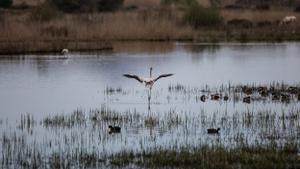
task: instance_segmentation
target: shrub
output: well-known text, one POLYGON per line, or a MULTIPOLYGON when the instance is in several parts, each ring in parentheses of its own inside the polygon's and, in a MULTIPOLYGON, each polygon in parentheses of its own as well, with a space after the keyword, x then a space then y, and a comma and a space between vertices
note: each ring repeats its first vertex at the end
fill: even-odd
POLYGON ((272 22, 270 21, 264 20, 266 21, 261 21, 257 22, 257 27, 265 27, 273 25, 272 24, 272 22))
POLYGON ((240 5, 231 4, 229 5, 225 5, 224 8, 226 9, 237 10, 244 9, 244 7, 240 5))
POLYGON ((50 0, 50 2, 60 10, 64 12, 70 13, 87 12, 93 12, 96 8, 96 6, 97 0, 50 0))
POLYGON ((294 11, 296 12, 300 12, 300 6, 297 6, 294 11))
POLYGON ((0 8, 8 8, 12 6, 13 1, 11 0, 0 0, 0 8))
POLYGON ((189 6, 193 5, 197 3, 195 0, 161 0, 161 4, 164 5, 176 5, 189 6))
POLYGON ((30 15, 30 19, 34 21, 49 21, 56 18, 60 17, 62 14, 52 5, 47 2, 45 2, 45 3, 37 7, 33 10, 31 11, 30 15))
POLYGON ((0 25, 3 24, 4 24, 5 20, 4 14, 1 10, 0 13, 0 25))
POLYGON ((221 16, 216 8, 205 8, 198 5, 191 5, 185 12, 184 17, 183 17, 185 22, 186 22, 195 28, 198 28, 202 26, 208 27, 212 26, 216 26, 222 23, 223 18, 221 16))
POLYGON ((259 10, 270 10, 270 6, 269 5, 259 4, 261 5, 256 5, 256 9, 259 10))
POLYGON ((227 23, 228 26, 232 26, 242 28, 250 28, 254 25, 253 24, 250 20, 244 19, 231 19, 233 20, 229 20, 227 23))
POLYGON ((52 4, 53 4, 60 10, 64 12, 71 13, 91 12, 93 12, 97 10, 101 12, 109 11, 113 11, 119 9, 123 4, 124 0, 50 0, 52 4))
POLYGON ((99 11, 101 12, 114 11, 120 8, 121 7, 122 7, 124 0, 98 0, 97 4, 98 10, 99 11))
POLYGON ((22 3, 18 5, 14 5, 13 8, 16 9, 23 10, 31 8, 30 7, 26 2, 22 2, 22 3))

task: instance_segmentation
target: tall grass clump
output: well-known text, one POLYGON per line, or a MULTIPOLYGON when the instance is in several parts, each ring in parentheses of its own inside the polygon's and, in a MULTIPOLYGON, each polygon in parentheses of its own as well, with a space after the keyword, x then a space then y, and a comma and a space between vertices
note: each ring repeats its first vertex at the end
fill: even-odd
POLYGON ((198 5, 193 5, 189 6, 186 10, 183 18, 184 22, 185 22, 192 26, 196 29, 202 27, 206 27, 217 26, 221 24, 223 19, 220 14, 217 8, 209 7, 211 8, 205 8, 197 4, 198 5))
POLYGON ((12 0, 0 0, 0 8, 8 8, 12 6, 13 2, 12 0))

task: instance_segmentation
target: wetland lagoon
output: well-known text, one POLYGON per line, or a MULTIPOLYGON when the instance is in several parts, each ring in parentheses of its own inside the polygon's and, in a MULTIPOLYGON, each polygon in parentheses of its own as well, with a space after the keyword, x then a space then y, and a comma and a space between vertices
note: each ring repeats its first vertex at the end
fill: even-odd
POLYGON ((22 168, 29 169, 48 168, 87 168, 91 169, 98 168, 282 168, 287 169, 300 167, 300 59, 300 43, 293 42, 273 43, 222 43, 218 44, 186 43, 131 42, 115 44, 113 51, 101 52, 71 52, 63 57, 57 54, 1 56, 0 61, 0 156, 0 167, 5 169, 22 168), (150 102, 148 102, 148 89, 136 81, 122 76, 126 73, 149 76, 149 67, 153 67, 153 76, 165 73, 175 73, 170 77, 161 79, 155 83, 152 89, 150 102), (109 125, 121 127, 121 132, 109 133, 109 125), (215 134, 207 134, 208 128, 221 129, 215 134))

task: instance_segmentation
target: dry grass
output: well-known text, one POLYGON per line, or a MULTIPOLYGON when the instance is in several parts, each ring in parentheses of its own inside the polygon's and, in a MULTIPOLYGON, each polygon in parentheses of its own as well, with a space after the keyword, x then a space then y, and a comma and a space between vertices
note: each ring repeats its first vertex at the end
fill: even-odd
MULTIPOLYGON (((19 53, 28 49, 28 51, 56 51, 62 47, 67 46, 73 49, 89 49, 89 44, 91 49, 98 49, 100 44, 95 41, 163 41, 186 40, 191 40, 211 42, 246 39, 255 40, 258 36, 260 40, 266 40, 276 34, 281 33, 275 38, 281 40, 288 39, 297 40, 300 35, 298 32, 300 25, 298 21, 297 25, 282 27, 273 24, 270 32, 270 27, 265 28, 253 28, 246 31, 237 29, 224 31, 218 28, 211 30, 201 28, 197 30, 185 24, 182 19, 182 11, 173 8, 163 7, 159 7, 160 0, 147 0, 143 1, 133 0, 125 0, 125 5, 137 5, 146 8, 141 8, 131 11, 121 11, 113 13, 98 13, 74 15, 69 14, 65 14, 58 18, 43 22, 31 20, 31 10, 13 10, 0 13, 0 53, 14 53, 15 49, 20 49, 19 53), (45 50, 50 47, 52 50, 45 50)), ((251 20, 254 24, 260 21, 269 21, 273 22, 282 18, 287 15, 294 15, 300 19, 300 14, 289 11, 279 10, 262 11, 246 10, 221 10, 221 15, 223 16, 225 23, 229 20, 237 18, 251 20)), ((209 5, 209 0, 199 0, 199 3, 209 5)), ((26 2, 34 4, 43 0, 32 0, 26 2)), ((17 0, 15 3, 21 2, 21 0, 17 0)))
MULTIPOLYGON (((124 0, 124 5, 127 6, 131 6, 133 5, 142 8, 156 8, 160 6, 161 2, 161 0, 124 0)), ((30 6, 36 6, 41 4, 46 1, 44 0, 14 0, 14 5, 19 5, 23 3, 25 3, 30 6)), ((204 6, 208 6, 210 5, 210 1, 208 0, 197 0, 198 3, 204 6)))
POLYGON ((209 7, 211 4, 210 5, 210 0, 196 0, 198 3, 199 4, 205 7, 209 7))
POLYGON ((126 12, 108 13, 73 15, 66 15, 61 18, 52 20, 48 22, 38 22, 30 21, 29 14, 17 15, 6 15, 1 27, 0 41, 41 40, 87 40, 91 41, 96 40, 169 40, 184 38, 192 38, 192 29, 188 27, 180 25, 180 17, 173 10, 153 10, 155 11, 137 10, 139 11, 126 12))
POLYGON ((150 41, 169 40, 192 39, 194 32, 192 28, 180 25, 180 16, 172 10, 162 10, 158 9, 153 11, 141 10, 127 12, 105 13, 86 14, 76 15, 68 15, 66 14, 60 18, 45 22, 31 21, 30 18, 30 13, 18 14, 6 14, 5 18, 1 24, 0 31, 0 53, 17 53, 24 52, 26 49, 31 52, 54 51, 58 51, 63 48, 76 49, 87 49, 89 48, 86 42, 90 42, 90 49, 99 49, 99 42, 103 41, 143 40, 150 41), (50 47, 50 50, 45 50, 50 47))
POLYGON ((248 20, 256 22, 257 21, 262 21, 266 20, 271 21, 281 20, 283 17, 291 15, 295 16, 298 18, 300 18, 300 13, 293 12, 289 10, 271 10, 267 11, 251 10, 222 10, 221 13, 225 20, 229 20, 238 18, 241 19, 248 19, 248 20))

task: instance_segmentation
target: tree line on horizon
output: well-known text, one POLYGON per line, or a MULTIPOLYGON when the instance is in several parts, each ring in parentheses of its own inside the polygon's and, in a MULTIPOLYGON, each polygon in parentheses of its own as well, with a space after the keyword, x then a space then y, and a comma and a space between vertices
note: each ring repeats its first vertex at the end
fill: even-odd
MULTIPOLYGON (((47 4, 57 8, 59 10, 66 13, 72 13, 91 12, 96 12, 94 11, 103 12, 113 11, 122 7, 124 0, 46 0, 44 4, 47 4)), ((0 8, 10 8, 13 4, 13 0, 0 0, 0 8)), ((27 3, 23 4, 26 5, 26 4, 27 3)))

